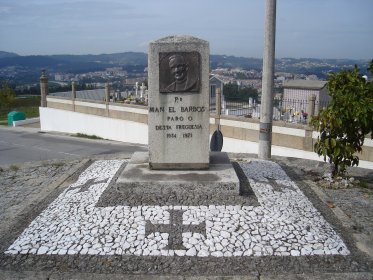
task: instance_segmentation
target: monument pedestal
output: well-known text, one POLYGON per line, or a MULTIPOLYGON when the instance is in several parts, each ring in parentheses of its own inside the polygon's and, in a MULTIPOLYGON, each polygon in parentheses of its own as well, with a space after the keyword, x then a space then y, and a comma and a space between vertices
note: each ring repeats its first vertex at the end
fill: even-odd
POLYGON ((210 152, 210 166, 208 170, 153 170, 149 168, 148 152, 135 152, 130 161, 119 176, 116 182, 117 191, 122 192, 129 192, 134 193, 141 192, 141 194, 157 194, 178 193, 178 194, 195 192, 202 193, 212 193, 215 195, 239 195, 239 180, 233 167, 226 153, 214 152, 210 152))
POLYGON ((97 202, 96 207, 123 206, 137 207, 138 205, 149 206, 167 206, 182 207, 198 205, 243 205, 258 206, 259 204, 247 181, 246 182, 241 173, 244 172, 236 164, 232 165, 226 153, 216 152, 211 152, 209 157, 210 161, 208 170, 153 170, 149 168, 148 156, 147 152, 134 153, 130 161, 115 175, 113 180, 97 202))

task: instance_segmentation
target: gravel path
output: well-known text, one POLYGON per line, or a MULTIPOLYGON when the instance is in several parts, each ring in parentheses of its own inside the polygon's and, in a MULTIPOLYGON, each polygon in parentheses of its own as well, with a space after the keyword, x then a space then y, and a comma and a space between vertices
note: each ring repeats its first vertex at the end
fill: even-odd
POLYGON ((60 175, 65 173, 73 166, 80 162, 75 160, 76 161, 48 161, 40 163, 17 165, 3 166, 0 170, 0 221, 2 221, 11 213, 18 213, 23 208, 25 201, 31 201, 38 197, 42 191, 44 189, 56 180, 60 175))
POLYGON ((323 189, 337 206, 338 205, 347 216, 353 220, 356 225, 355 231, 363 233, 369 235, 373 235, 373 190, 368 188, 350 188, 346 189, 323 189))

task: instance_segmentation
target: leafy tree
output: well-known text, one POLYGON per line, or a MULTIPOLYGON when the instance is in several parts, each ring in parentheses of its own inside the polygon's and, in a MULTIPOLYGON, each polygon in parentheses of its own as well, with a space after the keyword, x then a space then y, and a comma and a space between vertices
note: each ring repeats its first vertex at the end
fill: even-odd
POLYGON ((228 100, 232 100, 233 99, 235 100, 248 101, 250 97, 256 100, 258 99, 258 91, 252 87, 245 87, 239 88, 238 84, 227 83, 229 84, 225 84, 223 89, 225 98, 228 100))
POLYGON ((234 83, 235 84, 231 83, 227 83, 229 84, 224 84, 223 90, 226 97, 230 97, 235 96, 238 92, 238 85, 234 83))
POLYGON ((0 107, 3 108, 9 108, 13 105, 15 98, 15 91, 9 86, 7 82, 3 81, 0 90, 0 107))
MULTIPOLYGON (((315 153, 324 156, 324 162, 328 158, 331 168, 333 177, 344 174, 348 166, 354 166, 359 164, 359 158, 356 152, 361 152, 365 137, 370 133, 371 138, 373 139, 373 81, 367 81, 360 75, 358 66, 351 70, 344 70, 338 73, 332 73, 328 80, 328 89, 332 99, 328 106, 316 117, 312 118, 312 125, 320 134, 314 146, 315 153)), ((373 59, 368 69, 373 75, 373 59)))

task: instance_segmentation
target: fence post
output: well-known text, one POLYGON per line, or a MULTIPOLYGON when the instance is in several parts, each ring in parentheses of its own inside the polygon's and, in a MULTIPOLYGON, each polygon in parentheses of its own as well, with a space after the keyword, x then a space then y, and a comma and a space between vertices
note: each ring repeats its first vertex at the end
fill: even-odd
POLYGON ((45 72, 45 70, 42 70, 42 74, 40 78, 40 82, 41 100, 41 107, 47 107, 47 102, 46 98, 48 94, 48 77, 45 72))
POLYGON ((311 117, 315 115, 315 104, 316 96, 313 94, 308 97, 307 114, 308 112, 307 124, 309 124, 311 119, 311 117))
POLYGON ((217 88, 216 91, 216 109, 215 124, 219 125, 220 124, 221 108, 221 92, 220 88, 217 88))
POLYGON ((75 111, 75 104, 76 94, 75 81, 72 81, 71 85, 72 87, 71 97, 72 103, 72 110, 75 111))

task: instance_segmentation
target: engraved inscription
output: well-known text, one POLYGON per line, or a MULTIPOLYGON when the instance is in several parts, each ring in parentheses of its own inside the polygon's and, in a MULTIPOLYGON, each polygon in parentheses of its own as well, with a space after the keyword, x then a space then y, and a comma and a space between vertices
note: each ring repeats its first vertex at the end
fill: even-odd
POLYGON ((188 130, 193 129, 202 129, 202 125, 200 124, 196 124, 194 125, 176 125, 176 129, 184 129, 188 130))
POLYGON ((166 136, 168 138, 177 138, 177 135, 174 133, 167 133, 166 136))
POLYGON ((150 113, 155 113, 164 112, 164 107, 150 107, 149 110, 150 113))
POLYGON ((159 91, 162 93, 187 92, 200 92, 201 59, 199 52, 172 52, 168 53, 159 53, 159 91))
POLYGON ((206 111, 206 106, 183 106, 183 98, 179 96, 175 96, 173 100, 175 105, 166 107, 162 106, 158 107, 149 106, 149 114, 156 114, 158 118, 160 117, 165 122, 154 125, 155 130, 162 134, 164 138, 171 140, 171 141, 181 139, 187 140, 197 136, 201 132, 203 128, 202 124, 194 122, 194 115, 198 121, 198 114, 206 111), (196 135, 194 136, 191 131, 195 131, 196 135), (158 116, 162 114, 162 117, 158 116))
POLYGON ((169 125, 156 125, 155 128, 157 130, 170 130, 173 128, 169 125))

